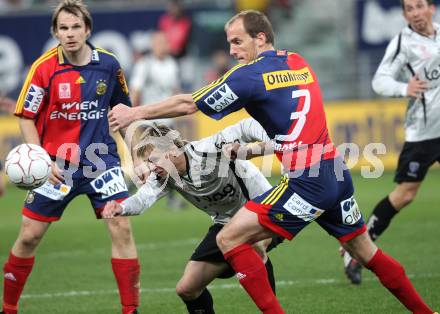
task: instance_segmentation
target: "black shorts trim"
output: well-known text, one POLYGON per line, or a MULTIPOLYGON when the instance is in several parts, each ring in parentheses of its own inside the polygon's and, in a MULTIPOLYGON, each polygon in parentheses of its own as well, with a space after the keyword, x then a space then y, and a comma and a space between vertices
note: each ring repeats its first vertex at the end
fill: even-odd
MULTIPOLYGON (((222 253, 217 245, 216 240, 216 236, 224 226, 224 225, 216 223, 211 226, 203 239, 196 248, 190 258, 190 260, 195 261, 199 261, 219 263, 227 263, 222 253)), ((280 237, 275 237, 272 241, 270 245, 268 246, 267 251, 268 252, 283 242, 284 238, 280 237)), ((229 278, 235 275, 235 271, 230 266, 217 278, 229 278)))
POLYGON ((405 142, 399 157, 398 164, 394 180, 396 183, 409 182, 418 182, 423 181, 429 168, 436 162, 440 162, 440 137, 435 139, 418 142, 405 142))

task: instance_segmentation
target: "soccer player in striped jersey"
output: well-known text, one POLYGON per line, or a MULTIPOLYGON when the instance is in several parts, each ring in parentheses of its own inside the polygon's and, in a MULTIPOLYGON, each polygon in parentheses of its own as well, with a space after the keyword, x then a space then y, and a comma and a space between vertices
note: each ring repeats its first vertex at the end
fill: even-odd
MULTIPOLYGON (((40 145, 47 151, 53 160, 61 161, 60 165, 54 162, 49 180, 41 187, 29 192, 22 211, 23 217, 20 231, 4 267, 3 312, 7 314, 16 314, 21 293, 33 267, 36 249, 51 223, 60 219, 68 203, 77 196, 83 194, 87 195, 98 219, 106 202, 110 200, 121 201, 129 196, 121 169, 115 142, 110 135, 107 116, 108 108, 119 103, 130 105, 127 87, 122 69, 114 56, 105 50, 93 47, 87 40, 92 30, 92 19, 87 9, 80 0, 64 0, 55 8, 52 19, 52 33, 59 41, 59 45, 44 54, 34 62, 24 84, 16 106, 15 114, 19 117, 20 128, 25 142, 40 145)), ((140 267, 128 217, 121 217, 116 220, 105 220, 112 242, 112 254, 111 265, 118 285, 123 314, 137 313, 137 308, 139 301, 139 283, 140 267)), ((63 312, 63 309, 54 309, 53 312, 63 312)))
POLYGON ((350 174, 332 142, 328 133, 322 98, 318 80, 310 65, 298 54, 274 49, 274 35, 271 24, 265 15, 260 12, 251 10, 238 13, 226 23, 225 29, 230 48, 230 54, 240 63, 221 78, 191 95, 180 95, 150 106, 133 110, 124 106, 116 106, 109 115, 110 125, 117 129, 136 119, 144 118, 149 119, 187 114, 200 110, 212 118, 219 119, 230 113, 243 108, 260 123, 274 143, 275 153, 283 165, 286 173, 279 185, 246 203, 217 235, 217 243, 226 259, 236 272, 240 282, 254 302, 263 313, 285 313, 271 289, 261 258, 251 244, 278 234, 290 240, 314 220, 366 267, 377 275, 381 283, 405 306, 414 313, 433 313, 419 295, 406 275, 403 267, 395 260, 380 250, 371 240, 353 194, 354 190, 350 174))
MULTIPOLYGON (((216 278, 231 278, 235 273, 227 263, 216 243, 216 235, 238 210, 250 199, 262 194, 271 187, 268 181, 256 167, 248 161, 238 160, 234 162, 221 153, 222 147, 231 143, 248 143, 269 140, 263 128, 253 119, 249 118, 229 127, 214 135, 198 141, 188 142, 183 140, 178 132, 163 125, 150 126, 144 123, 136 126, 135 139, 132 146, 137 157, 145 161, 151 174, 138 192, 121 203, 113 201, 106 205, 102 214, 104 218, 112 218, 117 215, 128 216, 141 214, 158 200, 172 191, 176 191, 196 207, 210 216, 213 222, 206 235, 194 251, 176 288, 177 293, 186 305, 189 313, 193 314, 206 313, 214 313, 213 301, 207 286, 216 278)), ((266 246, 271 243, 270 239, 257 243, 255 247, 264 260, 273 291, 275 287, 272 265, 265 253, 266 246)), ((281 238, 276 238, 273 243, 278 243, 281 238)))

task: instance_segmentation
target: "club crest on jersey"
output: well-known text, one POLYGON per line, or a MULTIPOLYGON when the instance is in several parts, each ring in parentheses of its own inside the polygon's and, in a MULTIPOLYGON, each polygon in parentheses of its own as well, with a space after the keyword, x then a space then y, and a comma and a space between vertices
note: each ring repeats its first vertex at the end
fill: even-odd
POLYGON ((61 99, 67 99, 71 98, 71 94, 70 83, 60 83, 59 86, 59 92, 58 92, 60 100, 61 99))
POLYGON ((99 80, 95 83, 97 84, 96 89, 96 94, 99 95, 104 95, 107 90, 107 85, 105 80, 99 80))
POLYGON ((274 89, 300 85, 309 84, 314 82, 314 79, 308 67, 305 67, 299 70, 288 70, 276 71, 262 74, 266 90, 270 90, 274 89))
POLYGON ((220 112, 233 103, 239 98, 232 90, 228 85, 229 84, 225 83, 222 85, 210 94, 204 101, 207 105, 217 112, 220 112))
POLYGON ((42 103, 44 94, 45 93, 44 89, 40 87, 33 84, 30 84, 29 88, 27 92, 24 104, 24 110, 29 111, 27 112, 37 113, 39 108, 42 103))

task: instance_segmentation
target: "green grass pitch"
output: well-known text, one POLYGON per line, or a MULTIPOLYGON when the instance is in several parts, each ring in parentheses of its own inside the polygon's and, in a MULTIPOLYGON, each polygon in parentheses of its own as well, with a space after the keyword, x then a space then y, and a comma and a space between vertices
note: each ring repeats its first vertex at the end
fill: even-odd
MULTIPOLYGON (((34 269, 24 290, 19 313, 29 314, 120 313, 119 298, 110 265, 110 241, 105 227, 102 222, 95 220, 86 197, 74 201, 66 211, 62 220, 52 225, 39 248, 34 269)), ((271 253, 277 279, 277 294, 287 313, 406 313, 405 309, 383 288, 372 274, 364 271, 363 276, 364 280, 361 286, 351 286, 343 275, 341 259, 338 254, 338 243, 314 223, 302 232, 290 243, 286 242, 271 253)), ((142 267, 141 283, 142 287, 140 313, 186 313, 184 305, 175 294, 174 288, 192 251, 206 231, 211 222, 208 216, 193 208, 175 212, 166 208, 166 203, 162 201, 141 216, 132 219, 142 267)), ((415 201, 397 216, 388 232, 378 241, 379 246, 401 262, 418 290, 435 310, 440 311, 440 189, 440 171, 436 170, 429 173, 415 201)), ((0 265, 5 262, 10 248, 16 237, 21 216, 20 209, 26 193, 9 186, 6 195, 0 199, 0 265)), ((217 313, 258 313, 256 308, 234 278, 226 280, 216 280, 210 286, 217 313)), ((354 174, 356 196, 364 214, 368 216, 373 206, 393 188, 392 174, 386 174, 378 179, 366 179, 354 174)))

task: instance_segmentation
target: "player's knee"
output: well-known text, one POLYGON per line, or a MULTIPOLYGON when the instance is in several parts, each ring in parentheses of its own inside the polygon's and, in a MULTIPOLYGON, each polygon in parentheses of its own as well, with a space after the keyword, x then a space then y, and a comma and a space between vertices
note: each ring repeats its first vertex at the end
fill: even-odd
POLYGON ((41 240, 43 236, 43 234, 36 233, 31 230, 26 230, 22 232, 17 240, 17 244, 20 248, 22 250, 28 251, 33 250, 37 247, 41 240))
POLYGON ((115 242, 119 242, 123 245, 130 244, 133 240, 132 231, 130 223, 127 217, 119 217, 118 218, 109 220, 108 223, 109 232, 110 232, 114 243, 115 242))
POLYGON ((222 230, 217 234, 216 239, 217 245, 223 253, 225 252, 229 249, 230 243, 231 242, 229 238, 230 238, 226 231, 225 233, 224 230, 222 230))
POLYGON ((179 297, 183 300, 194 300, 200 295, 201 291, 199 291, 190 286, 185 280, 181 280, 177 283, 176 288, 176 292, 179 297))

